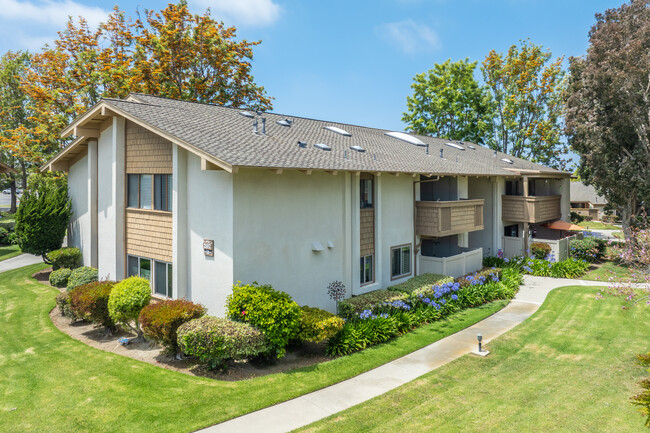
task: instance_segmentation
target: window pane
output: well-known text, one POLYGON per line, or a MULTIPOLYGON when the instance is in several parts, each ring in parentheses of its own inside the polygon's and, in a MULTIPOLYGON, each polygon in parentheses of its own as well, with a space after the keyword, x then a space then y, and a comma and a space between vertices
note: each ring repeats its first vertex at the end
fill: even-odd
POLYGON ((138 258, 133 256, 128 256, 127 277, 134 276, 138 276, 139 265, 138 262, 138 258))
POLYGON ((391 276, 394 277, 401 274, 400 253, 400 249, 396 248, 391 250, 391 276))
POLYGON ((360 262, 360 283, 363 284, 364 284, 364 277, 365 275, 364 270, 364 266, 365 258, 363 257, 361 257, 360 262))
POLYGON ((164 190, 166 186, 166 182, 164 182, 164 175, 154 175, 154 209, 159 210, 166 210, 163 208, 164 204, 164 199, 166 195, 164 190))
POLYGON ((410 273, 410 247, 403 247, 402 250, 402 270, 401 274, 406 274, 410 273))
POLYGON ((128 196, 127 205, 128 207, 137 208, 139 207, 138 198, 139 185, 138 183, 139 179, 139 175, 135 174, 128 174, 128 196))
POLYGON ((173 176, 171 175, 167 175, 167 211, 172 211, 172 204, 173 180, 173 176))
POLYGON ((373 208, 373 179, 360 179, 360 195, 361 203, 360 208, 373 208))
POLYGON ((151 281, 151 261, 150 259, 140 258, 139 275, 139 276, 148 280, 151 281))
POLYGON ((168 271, 167 282, 167 296, 171 299, 173 294, 173 290, 172 281, 173 281, 172 276, 173 276, 172 269, 172 264, 168 264, 167 267, 168 271))
POLYGON ((155 261, 155 268, 154 289, 154 293, 165 296, 167 292, 167 274, 166 263, 157 261, 155 261))
POLYGON ((373 255, 368 255, 370 256, 366 256, 365 269, 365 282, 369 282, 373 281, 373 255))
POLYGON ((140 208, 145 209, 152 209, 152 175, 140 175, 140 208))

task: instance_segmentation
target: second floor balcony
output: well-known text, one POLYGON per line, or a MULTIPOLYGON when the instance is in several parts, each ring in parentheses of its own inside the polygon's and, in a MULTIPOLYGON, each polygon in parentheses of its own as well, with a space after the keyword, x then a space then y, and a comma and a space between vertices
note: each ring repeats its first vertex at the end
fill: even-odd
POLYGON ((561 195, 539 196, 524 196, 502 195, 502 220, 514 222, 536 223, 560 219, 562 215, 561 212, 561 195))
POLYGON ((421 236, 440 237, 480 230, 484 230, 483 219, 484 199, 477 199, 473 200, 441 201, 416 201, 416 234, 421 236))

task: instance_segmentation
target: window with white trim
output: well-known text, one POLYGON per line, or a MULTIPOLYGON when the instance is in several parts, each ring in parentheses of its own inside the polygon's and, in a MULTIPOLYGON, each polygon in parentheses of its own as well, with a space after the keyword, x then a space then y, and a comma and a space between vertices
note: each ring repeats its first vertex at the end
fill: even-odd
POLYGON ((137 256, 128 255, 127 260, 127 276, 138 276, 146 279, 150 281, 153 294, 171 298, 173 293, 172 290, 172 264, 170 263, 137 256))
POLYGON ((360 276, 360 281, 361 285, 372 283, 374 280, 374 256, 375 255, 372 254, 361 257, 360 276))
POLYGON ((391 279, 399 278, 411 274, 411 245, 409 244, 391 248, 391 279))

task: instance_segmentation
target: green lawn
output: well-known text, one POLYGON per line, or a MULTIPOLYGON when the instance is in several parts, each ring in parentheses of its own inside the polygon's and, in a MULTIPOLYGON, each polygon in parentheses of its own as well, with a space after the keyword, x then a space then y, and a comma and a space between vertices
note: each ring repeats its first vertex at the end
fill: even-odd
POLYGON ((618 299, 595 300, 596 287, 567 287, 553 291, 537 313, 515 329, 493 341, 487 347, 493 352, 486 358, 465 356, 393 391, 305 428, 300 431, 317 432, 430 432, 643 432, 645 421, 628 399, 640 391, 637 383, 645 374, 643 369, 635 365, 635 355, 649 351, 650 308, 640 307, 624 312, 618 299))
POLYGON ((613 262, 606 262, 596 269, 590 271, 580 279, 595 281, 602 281, 606 282, 611 281, 636 282, 646 282, 642 276, 640 271, 632 269, 626 266, 620 265, 613 262))
POLYGON ((507 305, 502 301, 456 314, 448 319, 424 327, 390 342, 352 355, 298 370, 237 382, 224 382, 185 375, 92 348, 61 333, 51 323, 47 313, 54 307, 56 290, 32 280, 29 276, 48 265, 39 264, 0 274, 0 432, 190 432, 306 393, 351 377, 429 344, 481 320, 507 305))
POLYGON ((21 252, 20 248, 16 245, 6 246, 1 246, 0 244, 0 261, 1 261, 17 256, 21 254, 21 252))
POLYGON ((600 222, 588 221, 583 221, 583 222, 576 224, 586 229, 599 230, 620 230, 621 228, 620 226, 616 226, 600 222))

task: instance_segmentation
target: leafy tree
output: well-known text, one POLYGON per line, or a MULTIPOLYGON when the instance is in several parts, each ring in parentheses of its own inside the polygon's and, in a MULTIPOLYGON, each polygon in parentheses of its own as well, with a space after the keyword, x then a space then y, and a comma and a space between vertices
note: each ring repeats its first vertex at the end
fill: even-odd
POLYGON ((650 200, 650 90, 650 76, 647 71, 650 60, 650 10, 644 0, 635 0, 596 16, 596 24, 589 30, 590 44, 586 56, 570 58, 570 80, 566 119, 570 146, 581 156, 579 172, 585 183, 592 184, 600 194, 606 197, 609 203, 618 207, 626 237, 630 237, 630 228, 639 202, 650 200))
POLYGON ((44 261, 49 264, 46 253, 61 248, 71 215, 71 203, 67 191, 67 181, 63 179, 48 179, 39 181, 26 189, 15 217, 16 221, 15 232, 17 236, 18 244, 23 252, 42 256, 44 261))
POLYGON ((566 81, 561 65, 563 57, 551 61, 551 51, 543 51, 541 46, 533 44, 526 40, 520 46, 512 45, 506 54, 490 51, 482 65, 483 77, 495 100, 494 134, 492 148, 532 161, 559 168, 565 167, 566 161, 561 157, 567 152, 567 146, 561 142, 561 117, 564 107, 564 97, 566 81))
POLYGON ((251 72, 252 49, 261 42, 236 41, 236 28, 225 26, 211 17, 209 11, 202 15, 190 14, 186 1, 182 0, 177 4, 170 4, 160 12, 146 11, 134 21, 129 18, 117 6, 104 23, 95 30, 91 29, 86 20, 80 17, 76 24, 71 18, 52 46, 47 46, 40 52, 34 55, 26 78, 23 82, 23 90, 33 100, 35 126, 26 128, 16 140, 33 135, 42 144, 61 144, 59 133, 71 120, 105 97, 125 98, 130 92, 139 92, 167 97, 236 107, 271 108, 271 100, 266 94, 264 88, 255 84, 251 72))
POLYGON ((21 83, 25 78, 26 71, 30 64, 30 54, 22 52, 13 52, 9 51, 0 58, 0 160, 16 169, 20 174, 8 174, 8 184, 12 191, 10 213, 17 212, 16 187, 17 179, 22 178, 22 185, 26 187, 28 169, 36 164, 43 163, 46 156, 45 149, 38 146, 32 135, 25 132, 33 128, 32 113, 28 96, 22 91, 21 83))
POLYGON ((474 77, 477 62, 472 63, 467 59, 452 63, 450 59, 441 64, 436 64, 428 72, 416 75, 411 86, 414 95, 407 97, 407 112, 403 114, 402 120, 406 123, 409 131, 421 134, 431 135, 456 140, 466 140, 485 145, 492 136, 492 119, 494 115, 491 96, 486 88, 480 86, 474 77))

